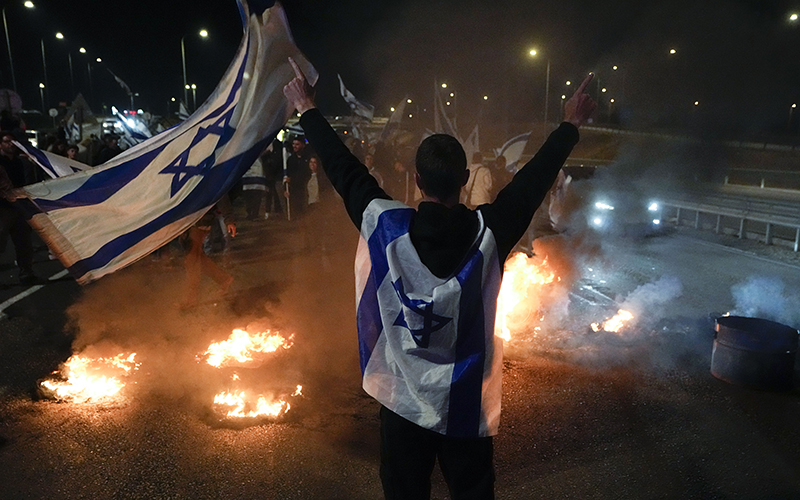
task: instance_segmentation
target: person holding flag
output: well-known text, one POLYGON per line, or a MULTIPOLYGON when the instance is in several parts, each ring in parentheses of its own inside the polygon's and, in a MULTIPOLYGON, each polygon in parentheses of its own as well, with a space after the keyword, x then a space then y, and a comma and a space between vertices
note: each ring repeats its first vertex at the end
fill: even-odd
POLYGON ((591 115, 597 106, 584 91, 592 79, 591 73, 564 106, 564 122, 492 202, 472 211, 459 203, 459 192, 469 179, 465 151, 454 137, 439 133, 426 138, 417 149, 415 181, 424 197, 417 210, 390 198, 339 138, 316 107, 313 89, 292 59, 296 77, 283 88, 288 101, 301 113, 300 123, 308 139, 321 158, 326 174, 343 200, 348 214, 362 234, 356 257, 357 317, 363 389, 381 404, 381 478, 386 499, 429 498, 431 473, 437 457, 453 499, 494 499, 493 437, 498 432, 501 394, 502 340, 494 334, 496 305, 504 261, 525 230, 578 139, 578 129, 591 115))

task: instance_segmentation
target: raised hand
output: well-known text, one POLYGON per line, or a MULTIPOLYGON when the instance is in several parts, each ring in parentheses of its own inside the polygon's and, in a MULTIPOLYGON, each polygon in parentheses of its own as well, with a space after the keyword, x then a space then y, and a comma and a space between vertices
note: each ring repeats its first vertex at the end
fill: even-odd
POLYGON ((596 109, 597 105, 585 91, 594 76, 593 72, 588 75, 576 90, 572 97, 564 104, 564 121, 570 122, 578 128, 585 123, 596 109))
POLYGON ((288 59, 296 75, 289 83, 285 85, 283 91, 290 104, 302 114, 309 109, 315 108, 314 97, 315 93, 314 89, 308 82, 301 69, 290 56, 288 59))

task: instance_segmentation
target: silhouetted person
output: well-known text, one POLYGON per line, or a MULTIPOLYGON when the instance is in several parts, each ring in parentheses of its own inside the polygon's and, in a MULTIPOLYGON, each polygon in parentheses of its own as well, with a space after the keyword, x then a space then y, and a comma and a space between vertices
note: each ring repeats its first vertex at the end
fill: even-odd
POLYGON ((326 172, 363 239, 356 258, 357 320, 364 390, 381 403, 381 477, 386 499, 429 498, 430 476, 437 457, 453 499, 494 499, 493 435, 498 432, 501 396, 502 340, 494 334, 495 314, 503 263, 524 231, 578 139, 578 129, 596 108, 594 102, 584 92, 592 77, 588 76, 571 99, 565 103, 565 121, 494 201, 473 211, 458 203, 461 188, 469 178, 464 150, 454 137, 438 133, 425 139, 417 149, 415 180, 424 196, 417 210, 390 198, 343 143, 315 106, 312 89, 294 61, 290 59, 297 75, 283 90, 289 101, 301 114, 300 123, 322 161, 326 172))

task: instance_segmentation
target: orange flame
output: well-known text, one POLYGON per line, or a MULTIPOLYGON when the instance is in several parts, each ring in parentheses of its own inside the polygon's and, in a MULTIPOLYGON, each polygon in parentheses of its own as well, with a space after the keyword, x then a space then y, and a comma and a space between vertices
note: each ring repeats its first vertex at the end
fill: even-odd
POLYGON ((292 337, 286 339, 277 333, 273 334, 269 331, 254 334, 250 334, 244 330, 235 328, 227 340, 210 345, 204 355, 208 355, 207 364, 216 367, 245 364, 254 360, 253 355, 273 352, 280 348, 287 349, 292 346, 292 337))
POLYGON ((538 309, 538 296, 543 286, 561 280, 556 275, 554 271, 550 270, 546 259, 537 265, 534 257, 529 257, 523 253, 517 253, 507 260, 498 300, 495 330, 495 334, 508 342, 511 338, 511 332, 512 316, 517 315, 530 316, 534 309, 538 309))
POLYGON ((591 328, 596 332, 602 331, 617 333, 625 326, 627 322, 634 318, 633 314, 631 312, 624 310, 619 310, 617 314, 603 323, 602 326, 598 323, 592 323, 591 328))
POLYGON ((121 354, 114 357, 102 358, 89 358, 77 354, 70 357, 62 366, 60 371, 65 380, 46 380, 41 382, 41 386, 48 390, 56 399, 73 401, 79 403, 111 398, 117 395, 125 385, 121 379, 137 369, 141 365, 135 361, 136 353, 127 355, 121 354))
MULTIPOLYGON (((219 368, 227 366, 251 366, 259 362, 258 356, 292 347, 292 336, 287 339, 276 333, 269 331, 251 334, 241 329, 234 329, 227 340, 211 344, 205 353, 209 365, 219 368)), ((254 394, 250 391, 236 387, 216 394, 214 398, 214 405, 228 418, 254 418, 265 417, 276 418, 288 412, 291 407, 286 397, 276 397, 272 395, 254 394)), ((302 386, 297 385, 295 392, 288 397, 302 396, 302 386)), ((235 372, 230 379, 239 386, 241 379, 235 372)))
MULTIPOLYGON (((244 418, 270 417, 275 418, 289 411, 291 407, 287 401, 282 399, 277 400, 271 397, 263 395, 249 396, 246 391, 241 391, 237 393, 225 392, 217 394, 214 399, 214 404, 223 407, 229 408, 226 414, 227 417, 244 418)), ((296 397, 302 395, 302 385, 297 385, 296 390, 291 396, 296 397)))

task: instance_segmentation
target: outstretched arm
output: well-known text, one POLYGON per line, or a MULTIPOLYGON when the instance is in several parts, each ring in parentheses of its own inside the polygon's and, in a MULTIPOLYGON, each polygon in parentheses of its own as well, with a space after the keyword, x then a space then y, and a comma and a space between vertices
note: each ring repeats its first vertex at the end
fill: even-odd
POLYGON ((369 203, 376 198, 389 199, 388 195, 381 189, 377 181, 369 174, 368 170, 347 148, 316 107, 314 100, 314 90, 308 82, 297 64, 290 58, 288 58, 297 76, 284 87, 284 93, 290 104, 301 113, 300 123, 310 143, 321 159, 323 168, 331 183, 343 199, 346 208, 351 219, 360 231, 363 212, 369 203))
POLYGON ((494 202, 481 208, 487 223, 494 233, 501 259, 504 259, 526 230, 536 210, 541 204, 556 179, 557 175, 579 138, 578 128, 588 120, 596 108, 596 104, 584 91, 592 80, 594 74, 589 74, 569 100, 565 103, 564 114, 564 121, 558 129, 554 131, 532 159, 517 173, 509 184, 499 193, 494 202))

